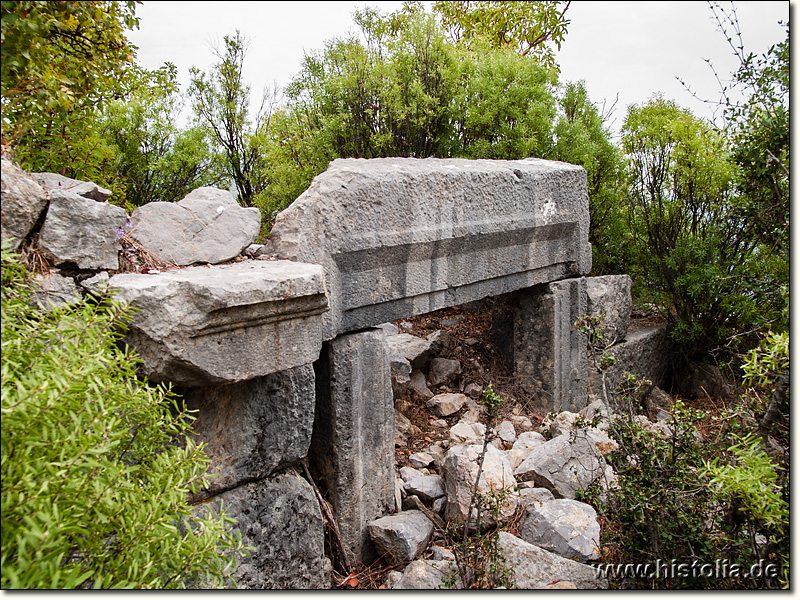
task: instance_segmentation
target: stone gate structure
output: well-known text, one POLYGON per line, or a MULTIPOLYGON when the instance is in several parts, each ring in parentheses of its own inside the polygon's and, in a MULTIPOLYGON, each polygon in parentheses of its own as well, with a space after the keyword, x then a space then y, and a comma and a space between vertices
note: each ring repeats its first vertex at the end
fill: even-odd
MULTIPOLYGON (((195 436, 206 445, 215 479, 193 499, 199 509, 223 507, 236 518, 245 541, 257 549, 237 571, 239 586, 253 588, 328 588, 330 564, 324 553, 323 520, 313 488, 300 474, 306 464, 331 504, 342 535, 353 556, 366 562, 375 556, 365 525, 394 510, 394 405, 382 323, 495 296, 494 339, 522 382, 537 398, 539 411, 579 410, 587 404, 585 342, 572 326, 593 297, 584 277, 591 269, 587 175, 581 167, 537 159, 510 161, 388 158, 335 160, 276 221, 268 247, 273 260, 252 260, 158 272, 114 275, 106 284, 137 310, 126 339, 143 357, 142 373, 151 380, 173 382, 197 414, 195 436)), ((157 231, 161 218, 180 224, 185 265, 208 249, 208 242, 193 238, 201 223, 251 230, 253 215, 204 188, 176 205, 142 207, 131 216, 135 229, 151 220, 157 231)), ((107 234, 125 223, 124 216, 112 215, 107 234)), ((161 239, 158 251, 177 256, 178 250, 161 239)), ((115 268, 96 261, 92 268, 115 268)))
POLYGON ((111 278, 109 285, 141 312, 137 314, 127 340, 144 356, 144 374, 154 381, 170 381, 182 387, 189 406, 198 410, 196 436, 206 444, 216 478, 195 500, 230 507, 246 540, 258 550, 239 570, 239 584, 248 587, 326 587, 328 566, 322 550, 323 528, 313 493, 290 468, 305 459, 331 504, 343 538, 356 558, 367 561, 375 556, 365 525, 394 510, 394 410, 388 361, 379 324, 489 297, 499 297, 498 328, 505 331, 503 347, 516 372, 538 396, 541 410, 580 409, 586 402, 585 344, 571 325, 586 307, 585 275, 591 268, 586 172, 578 166, 536 159, 509 161, 386 158, 337 160, 275 221, 269 249, 278 260, 190 268, 159 274, 122 274, 111 278))

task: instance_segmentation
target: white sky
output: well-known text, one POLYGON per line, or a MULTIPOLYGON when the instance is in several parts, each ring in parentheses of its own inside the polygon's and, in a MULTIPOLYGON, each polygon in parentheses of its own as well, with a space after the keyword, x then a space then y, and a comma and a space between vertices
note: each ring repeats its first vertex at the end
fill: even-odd
MULTIPOLYGON (((592 102, 602 107, 604 100, 609 107, 620 93, 611 123, 615 130, 621 126, 628 104, 640 104, 659 91, 701 117, 712 118, 711 106, 694 99, 676 79, 680 75, 702 98, 717 100, 719 87, 705 59, 710 59, 721 76, 729 76, 738 64, 714 20, 707 2, 695 0, 687 1, 607 2, 574 0, 567 12, 571 22, 557 60, 561 67, 561 81, 585 80, 592 102)), ((141 21, 140 30, 129 33, 130 40, 139 47, 138 60, 145 68, 155 68, 168 60, 178 67, 182 90, 187 90, 190 65, 206 70, 216 61, 210 47, 221 44, 223 36, 238 30, 251 42, 245 62, 245 76, 255 97, 268 85, 285 86, 298 73, 304 53, 322 49, 325 40, 341 36, 354 29, 352 10, 368 5, 389 13, 402 7, 402 1, 363 1, 291 2, 146 1, 136 9, 141 21)), ((789 21, 790 2, 785 1, 739 1, 735 4, 746 50, 761 54, 785 35, 777 21, 789 21)))

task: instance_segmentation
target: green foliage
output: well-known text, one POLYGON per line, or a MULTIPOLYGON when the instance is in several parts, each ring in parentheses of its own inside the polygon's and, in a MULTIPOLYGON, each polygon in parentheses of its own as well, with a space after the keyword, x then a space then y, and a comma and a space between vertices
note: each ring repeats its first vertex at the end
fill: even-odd
POLYGON ((564 16, 571 2, 551 1, 527 2, 483 0, 476 1, 461 0, 457 1, 436 1, 432 8, 441 18, 443 25, 454 41, 469 44, 476 40, 488 41, 492 48, 509 48, 523 56, 529 55, 542 65, 557 70, 552 43, 559 51, 570 22, 564 16))
POLYGON ((631 106, 622 130, 624 150, 629 163, 630 181, 629 215, 635 255, 639 258, 632 268, 642 299, 657 303, 674 326, 672 336, 683 344, 689 355, 715 349, 736 332, 761 327, 779 314, 777 289, 783 276, 782 266, 765 260, 765 250, 752 235, 752 224, 733 210, 735 194, 734 182, 736 170, 722 135, 672 102, 657 97, 643 106, 631 106))
POLYGON ((135 378, 136 357, 119 347, 120 330, 130 318, 123 304, 107 299, 102 304, 86 302, 71 308, 57 308, 45 315, 30 306, 25 274, 14 254, 2 251, 2 588, 178 588, 192 585, 227 586, 242 540, 226 531, 230 519, 193 511, 187 503, 187 494, 207 484, 205 475, 208 459, 188 435, 192 417, 165 386, 151 387, 135 378))
POLYGON ((87 2, 3 1, 0 10, 2 21, 2 53, 0 87, 2 91, 2 131, 4 140, 17 148, 17 159, 28 171, 52 171, 75 177, 88 179, 113 188, 113 181, 108 175, 108 164, 114 154, 105 144, 97 128, 96 116, 100 106, 124 92, 134 51, 125 38, 125 31, 138 26, 134 2, 87 2))
POLYGON ((179 129, 177 123, 183 104, 177 80, 177 68, 167 62, 163 67, 152 72, 137 70, 140 79, 128 99, 111 102, 104 112, 102 123, 103 136, 114 152, 115 175, 125 181, 127 206, 129 210, 150 202, 180 200, 193 189, 206 185, 224 185, 224 176, 214 169, 214 163, 205 131, 198 127, 179 129))
POLYGON ((253 206, 256 198, 267 186, 266 166, 263 155, 254 139, 269 120, 262 112, 266 101, 265 97, 253 123, 249 118, 250 87, 244 82, 242 69, 247 50, 247 42, 237 30, 235 36, 224 36, 224 49, 218 48, 216 54, 219 60, 207 74, 194 67, 190 69, 191 81, 188 93, 192 100, 193 110, 198 121, 207 130, 210 137, 219 147, 224 157, 223 164, 226 175, 231 178, 237 190, 239 203, 244 206, 253 206))

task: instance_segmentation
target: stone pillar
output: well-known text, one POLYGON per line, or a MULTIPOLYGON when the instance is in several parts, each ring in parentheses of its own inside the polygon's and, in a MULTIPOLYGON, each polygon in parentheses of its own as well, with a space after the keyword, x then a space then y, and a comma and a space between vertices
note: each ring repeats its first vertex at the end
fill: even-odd
POLYGON ((534 409, 542 415, 552 411, 570 410, 575 413, 586 406, 587 392, 586 353, 586 338, 575 329, 574 322, 587 311, 585 277, 548 283, 498 297, 493 316, 493 341, 519 378, 524 389, 534 395, 534 409))
POLYGON ((394 411, 389 367, 382 330, 369 329, 359 332, 340 336, 324 344, 320 358, 315 364, 317 392, 315 419, 310 452, 311 468, 319 486, 327 491, 343 540, 361 562, 368 562, 377 556, 367 531, 367 523, 389 513, 394 504, 394 411))

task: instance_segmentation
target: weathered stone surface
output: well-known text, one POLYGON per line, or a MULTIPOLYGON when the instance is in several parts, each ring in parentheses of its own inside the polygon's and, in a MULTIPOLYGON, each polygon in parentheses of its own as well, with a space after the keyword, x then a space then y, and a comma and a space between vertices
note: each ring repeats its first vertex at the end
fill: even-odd
POLYGON ((442 417, 452 415, 461 409, 467 400, 467 398, 464 394, 452 393, 444 393, 436 395, 426 402, 426 406, 432 414, 442 417))
POLYGON ((412 561, 426 549, 433 535, 434 525, 421 511, 409 510, 377 519, 368 524, 368 532, 379 554, 385 558, 391 565, 401 565, 412 561))
POLYGON ((83 298, 79 287, 72 278, 63 276, 56 272, 35 275, 31 283, 35 290, 30 299, 31 304, 37 306, 45 312, 50 312, 52 308, 79 303, 83 298))
POLYGON ((534 431, 528 431, 520 434, 517 438, 512 447, 512 449, 519 450, 531 450, 543 444, 547 441, 542 434, 534 431))
POLYGON ((395 410, 395 446, 401 447, 407 444, 407 438, 411 435, 415 435, 421 433, 420 429, 411 422, 402 412, 395 410))
MULTIPOLYGON (((472 491, 478 472, 478 459, 482 449, 481 445, 474 444, 467 446, 454 446, 446 453, 443 471, 447 501, 445 516, 448 521, 463 523, 469 512, 472 491)), ((480 494, 487 495, 494 491, 501 491, 513 488, 516 483, 511 465, 506 454, 490 445, 487 448, 477 489, 480 494)), ((510 495, 501 506, 499 517, 503 520, 510 518, 513 514, 517 501, 510 495)), ((481 514, 481 526, 492 525, 495 520, 484 510, 481 514)), ((475 514, 470 515, 473 525, 475 514)))
POLYGON ((95 184, 96 183, 77 180, 55 173, 32 173, 31 175, 35 178, 42 187, 52 190, 68 191, 86 198, 99 202, 106 202, 112 195, 112 191, 95 184))
POLYGON ((431 385, 435 385, 447 384, 451 382, 459 376, 462 370, 460 362, 458 360, 436 357, 430 360, 430 369, 429 378, 431 385))
POLYGON ((521 481, 533 481, 539 486, 549 488, 557 498, 574 499, 577 491, 586 489, 592 482, 603 474, 605 462, 600 452, 584 432, 579 431, 573 434, 566 434, 559 436, 532 450, 526 459, 514 471, 514 476, 521 481))
POLYGON ((452 338, 447 330, 438 330, 425 337, 430 342, 431 354, 436 355, 452 350, 456 342, 452 338))
POLYGON ((454 575, 457 571, 454 563, 446 560, 415 560, 406 567, 400 579, 391 587, 396 590, 409 589, 441 589, 446 588, 448 582, 454 579, 455 583, 452 589, 463 589, 463 583, 454 575))
MULTIPOLYGON (((609 394, 613 393, 626 371, 640 375, 650 380, 654 384, 662 387, 666 386, 671 364, 671 345, 668 338, 666 326, 636 328, 628 333, 624 342, 615 345, 610 349, 618 361, 606 371, 606 383, 609 394)), ((589 392, 598 398, 602 398, 602 389, 600 373, 591 365, 587 365, 589 392)))
POLYGON ((142 356, 144 374, 154 381, 171 381, 183 387, 242 381, 311 363, 318 358, 321 345, 321 314, 328 308, 320 266, 280 261, 246 261, 240 263, 210 267, 193 267, 157 274, 121 274, 110 278, 110 286, 117 291, 116 298, 130 302, 138 309, 125 340, 142 356))
POLYGON ((38 220, 47 203, 47 198, 44 190, 35 180, 6 158, 2 158, 0 162, 2 173, 0 180, 0 231, 3 241, 8 242, 13 250, 17 250, 38 220))
POLYGON ((342 537, 360 560, 368 563, 375 554, 367 532, 367 523, 389 513, 394 503, 394 450, 395 428, 391 384, 383 330, 369 329, 364 331, 340 336, 324 344, 320 358, 315 365, 317 388, 316 412, 310 454, 312 467, 321 486, 327 490, 342 537))
POLYGON ((540 487, 533 487, 529 488, 523 488, 519 490, 519 497, 518 504, 525 506, 529 504, 533 504, 536 506, 540 506, 555 499, 551 491, 546 488, 540 487))
POLYGON ((586 338, 573 327, 577 319, 586 313, 585 278, 579 278, 549 283, 498 298, 495 303, 492 328, 493 341, 525 389, 534 396, 533 409, 540 414, 565 410, 576 412, 586 406, 587 387, 586 374, 586 338))
POLYGON ((556 553, 564 557, 587 561, 599 559, 600 529, 595 509, 584 503, 568 499, 559 499, 540 504, 533 502, 527 504, 521 520, 519 531, 519 537, 527 542, 556 553))
POLYGON ((723 375, 721 371, 717 366, 709 364, 694 364, 689 367, 687 375, 678 381, 678 387, 683 395, 692 398, 710 398, 730 399, 732 394, 730 386, 723 375))
POLYGON ((205 451, 211 461, 208 472, 219 476, 211 478, 209 488, 197 494, 197 499, 235 487, 245 482, 264 478, 306 457, 310 445, 314 414, 314 400, 315 388, 313 367, 309 364, 239 383, 188 389, 185 394, 187 408, 198 410, 192 429, 195 439, 206 444, 205 451))
POLYGON ((562 557, 531 544, 506 532, 502 531, 498 533, 498 546, 505 560, 507 566, 513 569, 515 582, 519 589, 537 589, 546 587, 557 581, 572 582, 579 589, 607 589, 609 583, 604 579, 600 579, 591 567, 562 557))
POLYGON ((442 479, 439 475, 434 474, 430 475, 423 475, 415 477, 411 477, 405 481, 405 489, 408 493, 418 495, 423 501, 432 501, 437 498, 444 496, 445 492, 444 484, 442 479))
POLYGON ((333 307, 326 328, 326 338, 342 332, 460 304, 590 271, 591 251, 588 242, 588 198, 585 172, 581 167, 538 159, 512 161, 388 158, 384 159, 336 159, 289 208, 279 214, 271 233, 274 254, 280 257, 324 265, 333 307))
POLYGON ((236 519, 244 544, 256 547, 251 557, 241 558, 235 576, 239 589, 326 589, 331 587, 330 577, 331 565, 324 553, 324 533, 322 517, 318 502, 310 485, 298 475, 286 473, 238 487, 216 496, 206 503, 198 505, 195 510, 202 511, 206 506, 218 514, 221 502, 226 515, 236 519))
POLYGON ((496 434, 506 448, 511 448, 516 441, 517 437, 513 424, 507 420, 503 420, 498 427, 496 434))
POLYGON ((450 429, 449 438, 450 444, 454 446, 459 445, 466 445, 482 443, 485 432, 485 426, 480 423, 469 423, 460 421, 450 429))
POLYGON ((434 396, 433 392, 428 388, 426 379, 423 373, 417 369, 411 372, 407 388, 411 392, 423 400, 428 400, 434 396))
POLYGON ((425 452, 416 452, 408 456, 409 463, 413 466, 419 468, 424 468, 428 466, 433 462, 434 458, 429 454, 425 452))
POLYGON ((39 240, 42 251, 54 264, 61 265, 71 263, 81 269, 119 269, 117 231, 125 226, 127 219, 127 214, 124 209, 110 204, 88 199, 68 191, 52 190, 50 194, 50 201, 44 223, 41 230, 39 240))
POLYGON ((608 276, 587 277, 587 315, 604 315, 603 328, 603 333, 607 342, 612 344, 621 341, 625 338, 630 323, 631 305, 631 289, 632 281, 628 275, 612 275, 608 276))
POLYGON ((398 355, 404 357, 409 363, 412 369, 421 369, 425 364, 431 352, 431 344, 428 340, 406 333, 402 333, 395 335, 386 337, 387 352, 391 356, 398 355))
POLYGON ((139 244, 162 260, 180 266, 204 263, 216 264, 232 259, 253 243, 257 237, 260 229, 260 210, 252 207, 244 208, 239 206, 228 191, 208 187, 202 187, 193 191, 179 202, 153 202, 137 208, 131 215, 133 227, 131 235, 139 244))

